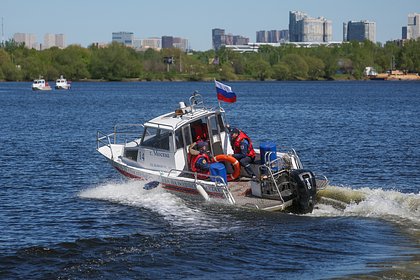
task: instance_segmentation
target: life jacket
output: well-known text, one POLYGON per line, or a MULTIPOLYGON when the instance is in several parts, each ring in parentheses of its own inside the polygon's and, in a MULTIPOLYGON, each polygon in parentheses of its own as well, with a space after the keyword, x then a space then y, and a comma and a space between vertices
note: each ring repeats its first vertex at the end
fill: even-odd
POLYGON ((232 141, 232 146, 235 154, 239 154, 241 153, 241 149, 240 146, 242 141, 246 139, 247 140, 249 144, 248 147, 247 156, 252 157, 250 158, 255 158, 256 154, 253 148, 252 142, 250 138, 242 131, 240 131, 239 135, 234 139, 232 141))
MULTIPOLYGON (((210 173, 210 171, 205 171, 201 170, 196 167, 196 162, 197 164, 198 160, 204 157, 205 160, 210 163, 210 158, 207 153, 201 153, 197 155, 192 157, 191 164, 191 171, 194 172, 201 174, 209 175, 210 173)), ((200 175, 196 176, 200 179, 204 179, 209 177, 206 176, 198 176, 200 175)))

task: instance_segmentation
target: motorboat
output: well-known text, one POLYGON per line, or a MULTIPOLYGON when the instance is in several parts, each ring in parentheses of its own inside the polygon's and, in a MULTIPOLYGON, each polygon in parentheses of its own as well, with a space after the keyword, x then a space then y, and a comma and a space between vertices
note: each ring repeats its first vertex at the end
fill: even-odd
POLYGON ((67 90, 71 88, 71 82, 67 81, 68 80, 64 78, 62 74, 59 79, 56 80, 55 89, 62 89, 67 90))
POLYGON ((315 206, 317 190, 325 188, 329 182, 325 176, 316 175, 311 171, 304 168, 298 155, 294 149, 278 149, 274 142, 264 142, 254 149, 256 153, 255 160, 251 165, 252 169, 257 176, 251 177, 231 154, 234 154, 230 143, 228 126, 225 110, 220 106, 213 108, 206 107, 202 96, 196 92, 189 97, 189 102, 179 102, 179 107, 175 110, 140 124, 116 124, 112 133, 97 132, 97 151, 104 156, 113 167, 126 177, 134 179, 145 180, 144 189, 159 187, 183 196, 192 197, 204 201, 211 201, 229 204, 237 206, 270 211, 284 211, 296 213, 311 213, 315 206), (192 145, 201 135, 208 143, 209 150, 214 157, 214 163, 210 164, 210 174, 200 174, 190 170, 192 145))
POLYGON ((40 78, 39 79, 35 79, 32 84, 32 90, 48 91, 52 89, 51 88, 47 81, 44 80, 46 79, 40 78))

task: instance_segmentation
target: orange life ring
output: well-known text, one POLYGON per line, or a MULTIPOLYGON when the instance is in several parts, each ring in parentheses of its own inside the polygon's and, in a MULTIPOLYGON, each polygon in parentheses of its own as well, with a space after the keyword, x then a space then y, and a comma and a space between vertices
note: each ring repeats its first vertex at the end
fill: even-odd
POLYGON ((228 181, 234 180, 238 178, 240 176, 240 172, 241 170, 240 165, 237 159, 232 156, 227 155, 223 154, 222 154, 215 156, 215 158, 214 158, 216 162, 223 161, 229 162, 233 166, 234 170, 234 173, 232 174, 228 174, 227 179, 228 177, 228 181))

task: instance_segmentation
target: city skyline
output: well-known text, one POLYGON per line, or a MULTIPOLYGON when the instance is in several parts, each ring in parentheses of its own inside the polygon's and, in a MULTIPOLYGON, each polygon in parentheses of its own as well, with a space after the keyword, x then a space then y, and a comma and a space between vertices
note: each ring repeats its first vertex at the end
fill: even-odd
POLYGON ((240 5, 226 1, 216 0, 206 3, 198 3, 192 0, 181 0, 175 3, 156 0, 152 2, 128 0, 116 3, 94 0, 87 1, 75 0, 70 2, 62 1, 42 0, 38 1, 36 6, 42 8, 44 14, 35 13, 32 5, 27 5, 26 1, 20 0, 6 0, 1 6, 0 15, 4 20, 4 40, 12 38, 14 33, 28 33, 35 34, 39 42, 45 33, 66 34, 66 45, 79 44, 85 47, 95 42, 103 43, 112 42, 112 32, 126 31, 135 33, 135 37, 143 39, 154 37, 170 36, 187 38, 192 49, 201 50, 208 50, 212 48, 212 41, 211 30, 215 28, 222 28, 232 33, 250 38, 250 42, 255 42, 256 31, 263 30, 288 29, 289 19, 289 11, 302 11, 314 17, 324 17, 332 21, 333 41, 342 41, 342 22, 367 20, 376 22, 376 41, 383 43, 389 40, 401 39, 402 27, 407 25, 407 15, 411 13, 418 13, 418 6, 414 0, 403 0, 398 2, 373 0, 368 2, 359 0, 355 0, 350 3, 342 1, 322 0, 315 1, 299 0, 284 4, 280 1, 261 0, 257 4, 253 1, 243 0, 240 5), (60 13, 56 13, 57 7, 61 7, 60 13))

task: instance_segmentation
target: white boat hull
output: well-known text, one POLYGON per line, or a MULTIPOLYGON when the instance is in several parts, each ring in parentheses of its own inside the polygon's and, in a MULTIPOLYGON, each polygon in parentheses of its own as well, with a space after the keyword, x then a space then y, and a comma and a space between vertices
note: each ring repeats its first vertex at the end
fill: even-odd
POLYGON ((46 87, 32 87, 32 90, 37 91, 49 91, 53 89, 49 86, 44 86, 46 87))
POLYGON ((68 85, 59 85, 55 86, 55 89, 60 90, 69 90, 70 88, 70 86, 68 85))
POLYGON ((122 153, 122 147, 117 147, 121 145, 111 145, 113 151, 111 154, 111 148, 105 145, 97 150, 106 157, 109 163, 119 172, 126 177, 131 179, 149 181, 156 181, 160 183, 159 186, 176 194, 186 194, 194 196, 201 199, 215 201, 219 203, 232 204, 241 207, 271 211, 284 211, 288 207, 292 205, 293 201, 288 201, 284 202, 279 200, 266 199, 257 197, 250 196, 251 190, 251 180, 230 182, 228 184, 229 191, 224 190, 220 184, 207 180, 201 180, 194 178, 178 177, 179 173, 175 173, 150 170, 128 165, 123 161, 121 156, 115 156, 122 153))

